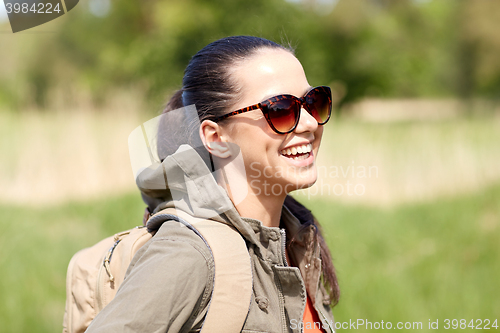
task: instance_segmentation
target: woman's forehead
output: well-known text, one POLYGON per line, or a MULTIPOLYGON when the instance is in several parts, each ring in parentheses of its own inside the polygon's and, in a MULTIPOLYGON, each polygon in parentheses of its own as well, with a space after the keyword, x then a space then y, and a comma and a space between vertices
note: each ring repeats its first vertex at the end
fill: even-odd
POLYGON ((310 88, 302 66, 296 57, 288 51, 280 49, 264 49, 257 52, 237 65, 232 73, 232 77, 241 92, 241 101, 242 105, 246 105, 245 103, 255 104, 267 98, 281 94, 291 94, 297 96, 303 96, 310 88))

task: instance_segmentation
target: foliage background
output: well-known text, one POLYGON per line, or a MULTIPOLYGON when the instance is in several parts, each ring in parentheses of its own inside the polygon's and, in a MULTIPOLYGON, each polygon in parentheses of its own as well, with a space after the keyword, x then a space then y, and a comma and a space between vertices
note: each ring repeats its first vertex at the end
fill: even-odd
POLYGON ((117 88, 141 89, 155 103, 165 100, 165 92, 179 88, 184 68, 192 55, 209 42, 228 35, 247 34, 260 36, 292 45, 306 68, 311 81, 333 83, 344 103, 368 96, 383 97, 499 97, 500 67, 497 54, 500 50, 500 38, 497 32, 500 10, 498 1, 466 0, 297 0, 288 2, 281 0, 232 1, 226 0, 149 1, 133 2, 121 0, 83 1, 77 10, 54 22, 14 36, 2 36, 6 45, 1 52, 5 67, 0 74, 1 101, 4 105, 24 107, 30 104, 45 106, 55 89, 69 101, 80 94, 90 95, 94 102, 102 102, 117 88), (23 40, 25 50, 17 52, 19 40, 23 40), (36 32, 41 32, 34 39, 24 43, 30 36, 36 32), (42 34, 47 29, 51 34, 42 34))

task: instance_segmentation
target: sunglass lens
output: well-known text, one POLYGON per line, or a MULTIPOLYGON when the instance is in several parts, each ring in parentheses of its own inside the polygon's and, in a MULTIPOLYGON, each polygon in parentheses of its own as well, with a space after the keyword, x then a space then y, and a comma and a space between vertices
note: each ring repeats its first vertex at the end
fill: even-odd
POLYGON ((328 120, 330 116, 331 112, 332 105, 331 98, 331 94, 330 90, 322 87, 319 87, 308 94, 306 98, 306 107, 310 114, 316 119, 319 124, 325 124, 328 120))
POLYGON ((274 128, 278 131, 284 133, 289 132, 295 125, 298 119, 299 111, 300 110, 299 105, 296 100, 290 99, 284 99, 274 102, 268 106, 269 112, 269 117, 274 128))

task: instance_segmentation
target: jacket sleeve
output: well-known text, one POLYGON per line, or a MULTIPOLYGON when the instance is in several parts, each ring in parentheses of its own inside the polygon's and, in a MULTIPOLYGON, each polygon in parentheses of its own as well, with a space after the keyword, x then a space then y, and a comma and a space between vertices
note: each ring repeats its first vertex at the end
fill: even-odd
POLYGON ((138 251, 132 261, 126 276, 115 297, 94 319, 86 332, 92 333, 101 332, 111 333, 134 332, 189 332, 194 325, 198 326, 205 313, 212 292, 214 264, 209 251, 204 242, 189 229, 176 227, 174 232, 160 232, 168 227, 164 225, 151 241, 138 251))

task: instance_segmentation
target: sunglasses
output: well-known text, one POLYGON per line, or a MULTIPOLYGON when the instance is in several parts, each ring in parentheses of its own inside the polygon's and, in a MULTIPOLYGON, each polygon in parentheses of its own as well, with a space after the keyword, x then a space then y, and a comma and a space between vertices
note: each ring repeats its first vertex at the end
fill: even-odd
POLYGON ((279 95, 266 100, 260 103, 240 109, 218 117, 213 120, 217 122, 232 116, 258 109, 262 111, 270 127, 278 134, 286 134, 294 131, 298 124, 302 106, 312 116, 315 118, 319 125, 324 125, 329 119, 331 115, 332 105, 331 89, 326 86, 320 86, 312 89, 303 97, 299 98, 292 95, 279 95))

